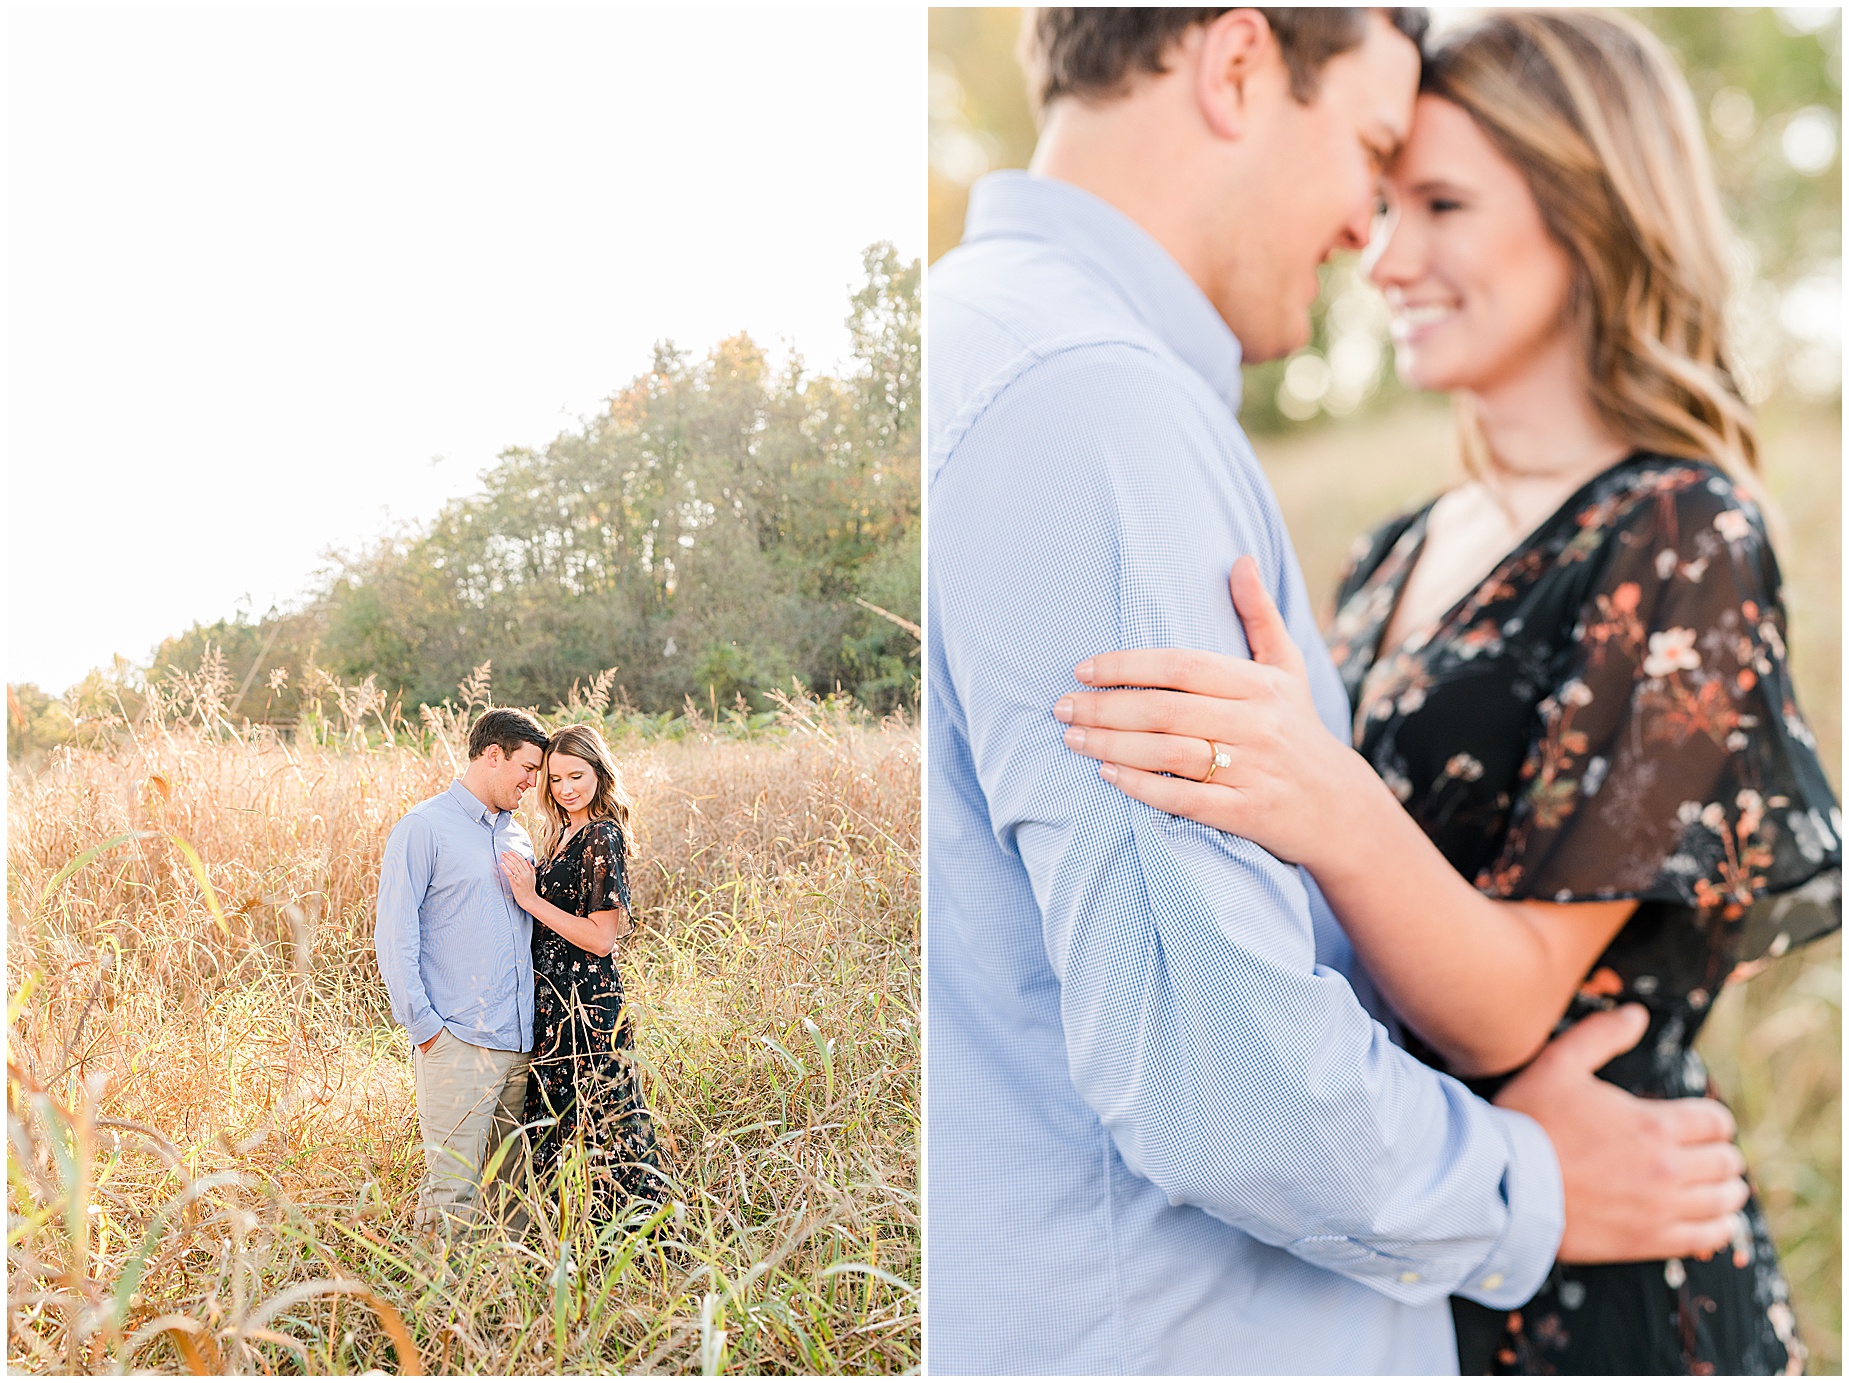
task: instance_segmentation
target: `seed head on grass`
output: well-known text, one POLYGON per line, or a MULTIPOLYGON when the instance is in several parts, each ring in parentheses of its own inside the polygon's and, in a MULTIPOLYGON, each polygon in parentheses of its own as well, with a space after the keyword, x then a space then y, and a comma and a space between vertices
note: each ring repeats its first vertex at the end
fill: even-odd
POLYGON ((289 740, 224 721, 211 689, 92 749, 61 750, 37 774, 14 776, 9 805, 9 1363, 38 1371, 811 1372, 901 1372, 919 1364, 917 1168, 919 756, 915 730, 798 696, 775 725, 745 713, 693 726, 639 716, 599 684, 571 712, 600 714, 636 798, 635 934, 618 953, 674 1202, 596 1220, 586 1160, 568 1154, 557 1186, 527 1189, 531 1230, 439 1248, 411 1228, 421 1163, 405 1033, 394 1025, 372 951, 372 897, 386 834, 404 810, 450 781, 461 713, 402 718, 367 687, 341 688, 325 675, 327 716, 289 740))

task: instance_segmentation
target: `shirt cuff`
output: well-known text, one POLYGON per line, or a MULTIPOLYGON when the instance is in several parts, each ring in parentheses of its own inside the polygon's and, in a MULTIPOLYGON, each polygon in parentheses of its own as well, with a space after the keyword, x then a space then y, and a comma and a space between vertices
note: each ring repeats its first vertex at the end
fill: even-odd
POLYGON ((1515 1111, 1491 1107, 1510 1149, 1502 1188, 1510 1219, 1502 1239, 1478 1268, 1456 1289, 1456 1294, 1495 1309, 1513 1309, 1525 1304, 1539 1291, 1556 1257, 1564 1227, 1564 1194, 1561 1174, 1553 1145, 1538 1123, 1515 1111))
POLYGON ((433 1037, 446 1026, 445 1020, 432 1009, 428 1014, 414 1021, 408 1028, 413 1046, 419 1046, 433 1037))

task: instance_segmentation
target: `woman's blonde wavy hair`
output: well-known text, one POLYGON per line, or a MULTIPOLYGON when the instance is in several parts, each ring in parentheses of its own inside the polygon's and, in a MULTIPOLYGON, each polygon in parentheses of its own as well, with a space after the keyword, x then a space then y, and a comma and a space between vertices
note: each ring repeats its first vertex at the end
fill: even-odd
POLYGON ((579 758, 591 764, 596 772, 597 790, 589 809, 589 818, 614 820, 621 831, 625 859, 630 853, 630 824, 631 802, 614 761, 600 734, 591 726, 579 724, 569 726, 551 736, 541 774, 539 826, 539 858, 550 858, 569 826, 569 815, 552 797, 549 786, 550 758, 557 753, 579 758))
MULTIPOLYGON (((1585 331, 1593 405, 1616 437, 1640 449, 1711 461, 1757 493, 1758 441, 1752 411, 1742 396, 1727 342, 1725 311, 1730 289, 1727 231, 1705 142, 1688 87, 1665 49, 1646 29, 1629 18, 1580 10, 1501 11, 1439 39, 1425 62, 1420 90, 1461 107, 1526 180, 1547 230, 1574 263, 1571 310, 1585 331)), ((1490 460, 1473 411, 1467 403, 1457 411, 1465 464, 1480 475, 1490 460)))

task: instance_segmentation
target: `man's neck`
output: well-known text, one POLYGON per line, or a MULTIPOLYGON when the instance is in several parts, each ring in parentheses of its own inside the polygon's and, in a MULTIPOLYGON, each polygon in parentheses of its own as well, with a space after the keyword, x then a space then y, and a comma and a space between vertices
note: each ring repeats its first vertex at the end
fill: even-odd
POLYGON ((1130 97, 1095 106, 1072 98, 1059 99, 1050 110, 1028 171, 1075 185, 1112 205, 1149 234, 1205 292, 1209 246, 1189 193, 1201 183, 1172 136, 1175 116, 1162 103, 1186 96, 1177 83, 1168 80, 1130 97))
POLYGON ((498 815, 500 810, 490 799, 485 786, 469 772, 465 772, 457 781, 476 798, 490 814, 498 815))

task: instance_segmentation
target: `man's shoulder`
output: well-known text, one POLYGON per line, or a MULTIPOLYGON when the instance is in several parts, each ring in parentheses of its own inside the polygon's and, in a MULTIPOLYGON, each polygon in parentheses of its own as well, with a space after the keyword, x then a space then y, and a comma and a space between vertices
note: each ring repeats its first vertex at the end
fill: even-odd
POLYGON ((1094 419, 1147 432, 1204 425, 1215 430, 1234 421, 1201 379, 1102 282, 1056 249, 1027 243, 986 241, 952 251, 932 272, 931 474, 933 478, 980 420, 1003 426, 1015 419, 1038 430, 1051 414, 1070 422, 1094 419))
POLYGON ((411 806, 393 827, 392 835, 402 834, 422 839, 434 839, 439 824, 444 816, 454 810, 454 805, 449 789, 444 790, 411 806))
POLYGON ((1170 483, 1185 484, 1181 456, 1192 453, 1215 468, 1228 462, 1239 448, 1237 421, 1199 379, 1161 350, 1132 337, 1094 332, 1046 342, 994 371, 933 424, 928 471, 934 496, 951 473, 970 470, 958 458, 979 457, 983 483, 1009 483, 1036 475, 1044 482, 1077 483, 1080 471, 1099 483, 1116 474, 1127 483, 1147 484, 1153 465, 1168 457, 1170 483))
POLYGON ((1160 341, 1095 274, 1055 247, 1024 241, 992 240, 954 249, 933 267, 930 287, 933 368, 941 382, 1017 372, 1049 354, 1086 348, 1141 347, 1153 355, 1166 353, 1160 341))

